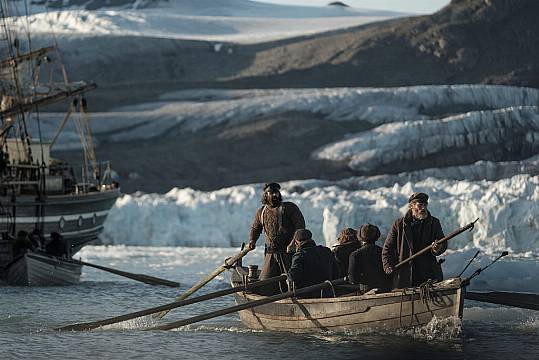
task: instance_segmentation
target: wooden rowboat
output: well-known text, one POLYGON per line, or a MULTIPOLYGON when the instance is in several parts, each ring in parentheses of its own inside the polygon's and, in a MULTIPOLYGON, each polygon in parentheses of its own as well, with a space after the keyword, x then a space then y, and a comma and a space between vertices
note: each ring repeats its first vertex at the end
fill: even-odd
MULTIPOLYGON (((239 311, 241 321, 249 328, 269 330, 299 332, 317 332, 326 330, 339 332, 348 331, 370 331, 405 328, 424 325, 436 316, 436 318, 462 318, 463 303, 465 289, 460 278, 453 278, 441 282, 421 287, 394 290, 386 293, 376 293, 372 291, 361 295, 354 294, 330 298, 302 299, 286 299, 248 309, 239 311)), ((234 294, 237 305, 265 298, 264 296, 243 292, 234 294)), ((234 271, 231 280, 233 286, 242 285, 243 276, 234 271)))
POLYGON ((78 284, 80 279, 82 265, 74 263, 43 253, 33 252, 30 251, 16 258, 10 263, 6 267, 3 272, 4 279, 8 285, 29 286, 61 286, 78 284))

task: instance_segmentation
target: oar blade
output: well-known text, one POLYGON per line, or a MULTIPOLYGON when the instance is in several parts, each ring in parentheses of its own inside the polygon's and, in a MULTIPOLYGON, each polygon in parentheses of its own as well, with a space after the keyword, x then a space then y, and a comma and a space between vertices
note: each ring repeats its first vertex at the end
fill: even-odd
POLYGON ((539 294, 534 294, 511 292, 475 292, 467 291, 465 295, 465 299, 489 303, 509 306, 539 311, 539 294))
POLYGON ((78 264, 91 267, 108 272, 137 281, 145 283, 151 285, 162 285, 172 287, 179 287, 180 283, 156 277, 143 274, 138 274, 129 272, 100 265, 94 264, 79 260, 73 259, 68 261, 78 264))
POLYGON ((139 280, 145 283, 152 285, 160 285, 177 288, 180 287, 180 283, 164 279, 158 278, 151 276, 143 274, 135 274, 137 275, 139 280))

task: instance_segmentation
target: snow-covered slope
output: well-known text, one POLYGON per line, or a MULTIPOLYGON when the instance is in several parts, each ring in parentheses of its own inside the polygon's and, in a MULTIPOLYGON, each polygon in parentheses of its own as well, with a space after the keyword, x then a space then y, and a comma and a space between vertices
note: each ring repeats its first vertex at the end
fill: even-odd
POLYGON ((537 105, 526 107, 510 107, 499 110, 472 112, 435 120, 420 120, 386 124, 359 134, 350 135, 347 139, 328 145, 314 153, 316 158, 338 161, 348 161, 350 168, 360 170, 372 170, 397 162, 412 161, 443 152, 450 156, 452 152, 461 150, 468 151, 473 147, 493 148, 497 147, 497 151, 503 151, 508 153, 517 154, 524 152, 535 153, 539 152, 539 113, 537 105))
MULTIPOLYGON (((354 188, 350 182, 346 188, 336 183, 312 181, 296 181, 283 184, 283 196, 299 205, 306 219, 307 227, 312 230, 317 242, 333 245, 340 229, 348 227, 358 227, 366 221, 380 226, 383 237, 387 232, 393 220, 405 212, 409 195, 416 191, 424 191, 430 194, 429 208, 434 216, 440 218, 443 227, 447 233, 478 218, 479 222, 473 232, 466 233, 451 241, 451 249, 475 247, 491 254, 507 249, 527 257, 539 257, 539 225, 536 220, 539 216, 539 176, 520 175, 494 182, 484 181, 477 182, 428 179, 417 183, 395 184, 389 187, 379 187, 371 183, 370 187, 354 188)), ((125 195, 119 199, 108 218, 102 238, 105 243, 142 245, 224 246, 236 246, 246 241, 254 213, 259 204, 261 185, 245 185, 209 192, 202 192, 189 189, 174 189, 165 195, 149 194, 125 195)))
MULTIPOLYGON (((456 111, 460 109, 501 109, 521 106, 536 107, 539 103, 539 91, 535 89, 500 86, 470 85, 442 85, 393 88, 353 88, 307 89, 251 90, 202 90, 186 91, 164 95, 161 102, 149 103, 117 109, 117 121, 105 123, 96 122, 95 127, 98 132, 108 131, 112 125, 116 130, 125 127, 112 138, 118 141, 130 139, 149 138, 157 136, 179 126, 184 131, 199 131, 206 128, 225 124, 229 126, 251 122, 265 116, 275 116, 289 112, 304 112, 322 116, 329 121, 359 121, 368 123, 373 126, 389 123, 401 123, 406 121, 436 119, 438 115, 429 115, 429 113, 456 111), (130 121, 134 115, 137 126, 133 130, 130 121), (206 100, 202 102, 190 101, 195 98, 206 100)), ((499 116, 510 122, 512 117, 518 115, 521 111, 505 110, 499 116)), ((467 119, 474 119, 479 115, 462 114, 465 123, 467 119)), ((522 111, 530 114, 533 119, 533 107, 522 111)))
MULTIPOLYGON (((469 85, 391 88, 290 89, 272 90, 195 90, 168 94, 162 97, 162 101, 121 108, 113 112, 92 114, 92 127, 95 134, 108 141, 121 141, 156 138, 172 131, 185 133, 198 132, 215 126, 230 127, 257 122, 262 118, 281 116, 292 111, 319 118, 327 122, 358 122, 366 124, 367 130, 357 134, 349 134, 342 140, 329 144, 313 153, 313 157, 336 161, 347 161, 352 169, 363 171, 377 170, 377 174, 392 173, 396 171, 384 171, 384 166, 405 161, 409 162, 446 154, 450 161, 437 167, 449 167, 444 170, 426 169, 433 165, 416 163, 415 169, 425 170, 420 177, 434 176, 458 179, 495 179, 520 173, 536 174, 537 162, 495 164, 488 161, 469 165, 475 161, 499 159, 519 160, 535 155, 539 149, 539 93, 536 89, 496 86, 469 85)), ((41 123, 29 121, 31 131, 41 131, 46 139, 53 137, 62 114, 41 114, 41 123)), ((74 124, 69 122, 55 149, 65 149, 80 145, 74 124)))
MULTIPOLYGON (((33 34, 53 32, 71 37, 83 35, 100 35, 154 37, 219 41, 250 42, 266 41, 351 27, 404 15, 396 12, 357 9, 331 6, 321 7, 277 5, 244 0, 204 1, 188 1, 172 0, 148 3, 136 2, 129 4, 122 3, 115 7, 113 3, 102 2, 102 6, 86 6, 80 2, 47 8, 35 5, 31 10, 33 15, 16 19, 12 25, 22 30, 28 27, 33 34)), ((24 14, 25 10, 21 8, 17 13, 24 14)))

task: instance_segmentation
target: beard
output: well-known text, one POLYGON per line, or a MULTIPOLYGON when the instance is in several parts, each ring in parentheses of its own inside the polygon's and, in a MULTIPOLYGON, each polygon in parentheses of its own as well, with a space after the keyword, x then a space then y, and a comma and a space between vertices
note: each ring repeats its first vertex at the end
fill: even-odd
POLYGON ((417 219, 419 220, 423 220, 427 218, 428 214, 427 210, 426 209, 424 210, 412 210, 412 216, 417 219))
POLYGON ((269 198, 269 204, 271 207, 275 207, 279 206, 281 201, 280 196, 279 196, 276 194, 275 194, 269 198))

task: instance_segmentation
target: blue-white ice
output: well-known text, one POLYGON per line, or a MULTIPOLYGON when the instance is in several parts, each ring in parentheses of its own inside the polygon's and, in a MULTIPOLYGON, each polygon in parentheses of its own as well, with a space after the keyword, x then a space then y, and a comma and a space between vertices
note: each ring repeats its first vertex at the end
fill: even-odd
MULTIPOLYGON (((379 187, 375 184, 359 188, 343 187, 336 183, 314 181, 295 181, 282 184, 284 199, 297 203, 306 218, 306 226, 312 231, 316 242, 333 246, 339 230, 348 227, 357 227, 368 222, 379 225, 383 238, 394 220, 407 210, 407 198, 413 192, 422 191, 431 195, 429 206, 431 213, 440 219, 446 233, 480 218, 475 230, 461 235, 450 242, 451 250, 477 248, 488 254, 496 254, 504 250, 510 251, 513 255, 528 258, 539 257, 539 204, 539 176, 519 175, 497 181, 461 181, 430 178, 416 183, 379 187)), ((255 211, 260 204, 261 185, 243 185, 209 192, 174 188, 166 194, 139 194, 125 195, 119 199, 109 215, 102 238, 103 242, 109 244, 151 245, 158 246, 237 246, 246 241, 255 211)))

